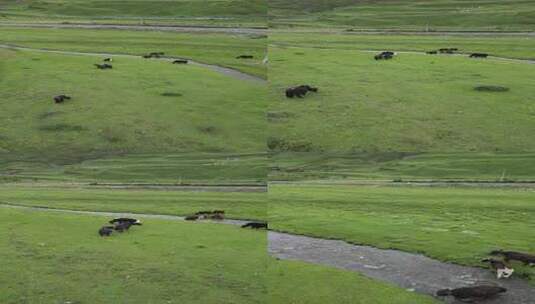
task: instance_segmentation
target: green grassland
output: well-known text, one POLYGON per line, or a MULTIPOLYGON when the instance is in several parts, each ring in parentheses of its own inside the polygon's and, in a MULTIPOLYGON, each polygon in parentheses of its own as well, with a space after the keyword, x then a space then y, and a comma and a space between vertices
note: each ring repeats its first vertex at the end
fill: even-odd
POLYGON ((71 215, 4 209, 0 209, 0 216, 0 258, 5 262, 0 277, 0 302, 8 304, 15 303, 112 303, 277 303, 322 303, 326 299, 337 299, 337 303, 366 303, 372 299, 377 303, 390 303, 394 298, 400 303, 435 303, 429 298, 414 294, 398 288, 371 280, 357 274, 303 263, 278 261, 267 258, 266 245, 266 233, 224 225, 187 223, 161 220, 143 220, 144 225, 132 228, 130 232, 104 239, 97 236, 97 231, 106 221, 105 217, 71 215), (337 284, 319 284, 326 279, 337 284))
MULTIPOLYGON (((378 187, 287 185, 271 185, 269 191, 268 213, 271 229, 326 238, 342 239, 353 243, 369 245, 381 248, 391 248, 410 252, 421 253, 440 260, 468 265, 480 265, 479 261, 494 249, 504 249, 535 253, 532 231, 535 226, 534 218, 533 189, 444 188, 378 187)), ((535 273, 532 268, 514 265, 519 274, 533 280, 535 273)))
POLYGON ((49 160, 36 154, 31 156, 25 155, 19 157, 15 155, 4 156, 0 161, 0 181, 7 182, 20 182, 24 181, 45 182, 111 183, 148 183, 171 184, 251 184, 266 183, 268 168, 267 154, 261 153, 253 154, 231 153, 197 153, 161 154, 131 154, 100 157, 85 160, 73 159, 58 160, 54 158, 49 160))
POLYGON ((430 297, 423 296, 372 280, 356 273, 315 265, 298 262, 280 261, 278 260, 268 264, 267 281, 269 288, 267 303, 274 304, 321 304, 326 303, 349 304, 389 304, 393 303, 400 304, 415 304, 438 303, 430 297))
POLYGON ((263 85, 236 79, 198 66, 178 66, 162 61, 149 61, 140 59, 116 58, 113 70, 97 70, 92 64, 101 61, 101 57, 60 55, 25 51, 0 50, 2 77, 0 81, 0 89, 3 93, 0 109, 0 120, 6 122, 0 126, 0 152, 4 155, 3 160, 39 159, 58 164, 132 153, 201 152, 234 153, 238 151, 242 153, 263 151, 265 145, 264 128, 265 93, 263 85), (64 93, 74 98, 64 104, 55 104, 51 97, 64 93), (174 96, 162 96, 169 92, 174 96))
POLYGON ((165 52, 167 56, 172 56, 190 59, 205 63, 228 67, 265 78, 267 68, 261 63, 266 54, 266 37, 255 35, 241 35, 198 33, 183 33, 148 31, 104 30, 70 29, 35 29, 2 27, 0 31, 0 43, 35 48, 39 48, 68 51, 108 53, 120 54, 141 55, 151 52, 165 52), (245 54, 253 55, 254 59, 239 60, 235 57, 245 54))
POLYGON ((500 57, 535 60, 535 38, 529 35, 521 36, 510 36, 497 34, 491 35, 444 35, 374 34, 362 34, 346 32, 338 33, 324 33, 320 32, 312 33, 276 31, 269 33, 269 44, 280 46, 327 49, 338 50, 385 50, 425 52, 442 48, 453 47, 458 48, 461 53, 469 54, 473 52, 481 52, 500 57))
POLYGON ((518 31, 535 29, 535 1, 531 0, 479 0, 473 1, 451 0, 426 0, 422 1, 408 0, 334 0, 327 1, 319 0, 300 0, 294 1, 274 0, 269 2, 270 25, 280 27, 340 27, 366 29, 428 30, 432 31, 447 30, 455 30, 468 31, 472 30, 495 31, 518 31))
POLYGON ((251 193, 237 192, 209 192, 187 191, 168 191, 141 189, 135 190, 74 188, 49 186, 35 187, 28 185, 0 185, 0 202, 24 206, 45 207, 60 209, 91 211, 146 213, 185 216, 203 210, 225 210, 227 218, 240 219, 265 219, 267 211, 266 194, 255 192, 251 193))
POLYGON ((4 261, 0 275, 0 302, 8 304, 31 303, 227 303, 265 303, 267 291, 265 276, 267 261, 265 233, 225 225, 188 223, 157 220, 144 220, 144 225, 132 228, 129 232, 103 239, 98 236, 97 231, 108 219, 104 217, 80 216, 1 209, 0 217, 0 259, 4 261))
POLYGON ((297 181, 310 180, 340 182, 356 180, 411 181, 472 181, 505 182, 534 181, 535 155, 529 153, 523 154, 516 153, 510 154, 484 153, 451 153, 447 154, 405 153, 386 152, 374 154, 353 154, 331 153, 327 154, 305 153, 281 153, 273 155, 270 160, 270 181, 297 181))
MULTIPOLYGON (((270 49, 270 103, 268 117, 270 123, 268 145, 272 151, 311 152, 365 152, 369 153, 395 151, 416 152, 514 152, 533 151, 535 128, 533 121, 535 106, 532 101, 532 90, 531 79, 535 75, 532 64, 495 60, 476 60, 463 56, 438 56, 403 53, 388 61, 375 61, 372 53, 356 50, 319 48, 278 46, 275 36, 270 49), (301 84, 308 84, 319 87, 319 93, 310 93, 303 99, 289 99, 284 96, 284 89, 301 84), (480 85, 497 85, 507 87, 510 91, 502 93, 475 92, 474 87, 480 85)), ((383 41, 383 48, 394 49, 388 42, 383 41)), ((443 41, 448 46, 454 46, 443 41)))
POLYGON ((173 24, 231 26, 266 26, 267 3, 262 0, 153 0, 146 1, 134 0, 114 0, 110 1, 92 0, 28 0, 22 1, 0 0, 0 21, 9 22, 77 22, 112 23, 173 24))

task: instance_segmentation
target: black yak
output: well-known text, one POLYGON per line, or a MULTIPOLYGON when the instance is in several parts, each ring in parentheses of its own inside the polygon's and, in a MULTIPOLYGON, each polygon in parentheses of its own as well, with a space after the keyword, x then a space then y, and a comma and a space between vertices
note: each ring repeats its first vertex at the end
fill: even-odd
POLYGON ((252 59, 255 57, 251 55, 239 55, 241 56, 237 56, 236 59, 252 59))
POLYGON ((93 64, 99 69, 112 69, 113 67, 112 65, 108 64, 93 64))
POLYGON ((175 60, 171 63, 176 64, 188 64, 188 60, 182 59, 178 59, 176 60, 175 60))
POLYGON ((395 54, 394 52, 388 51, 384 51, 379 54, 375 55, 374 58, 376 60, 388 60, 393 58, 395 54))
POLYGON ((496 286, 481 285, 477 286, 467 287, 452 289, 445 289, 437 291, 436 296, 452 296, 456 299, 462 301, 475 301, 484 300, 496 297, 498 295, 507 291, 507 289, 502 287, 496 286))
POLYGON ((474 53, 469 56, 471 58, 487 58, 489 55, 485 53, 474 53))
POLYGON ((112 226, 103 226, 98 232, 101 237, 108 236, 109 236, 113 233, 114 227, 112 226))
POLYGON ((116 218, 114 219, 109 221, 110 224, 119 224, 125 222, 130 223, 130 225, 142 225, 141 221, 137 219, 131 218, 116 218))
POLYGON ((71 98, 70 96, 64 95, 57 95, 59 96, 55 96, 54 99, 55 103, 62 103, 66 100, 70 100, 71 98))
POLYGON ((291 98, 295 97, 302 98, 310 91, 311 92, 318 92, 318 88, 312 87, 308 85, 301 85, 296 87, 290 88, 288 88, 285 93, 287 98, 291 98))
POLYGON ((535 265, 535 255, 534 255, 512 251, 495 250, 489 254, 495 256, 499 255, 503 256, 505 260, 507 262, 512 260, 521 262, 527 265, 535 265))
POLYGON ((263 229, 267 229, 268 227, 268 226, 267 222, 250 222, 240 226, 243 228, 263 229))

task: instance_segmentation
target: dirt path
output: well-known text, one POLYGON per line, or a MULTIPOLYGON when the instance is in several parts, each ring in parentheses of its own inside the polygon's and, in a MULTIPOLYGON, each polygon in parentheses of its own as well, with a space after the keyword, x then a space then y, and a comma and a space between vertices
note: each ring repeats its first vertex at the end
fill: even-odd
MULTIPOLYGON (((482 282, 500 285, 507 288, 508 292, 503 296, 495 300, 484 302, 488 304, 533 304, 535 300, 535 288, 522 279, 514 278, 498 281, 490 270, 478 268, 461 266, 442 262, 420 255, 392 250, 384 250, 366 246, 355 246, 342 241, 320 239, 275 232, 269 232, 269 254, 281 259, 296 260, 319 264, 362 273, 369 277, 382 281, 394 284, 400 287, 419 293, 434 295, 437 290, 445 288, 452 288, 471 285, 482 282)), ((449 299, 446 303, 457 303, 449 299)))
MULTIPOLYGON (((377 280, 390 283, 415 292, 433 296, 438 289, 472 285, 478 283, 498 284, 509 289, 508 293, 498 299, 484 302, 490 304, 532 304, 535 297, 535 288, 523 280, 516 278, 498 281, 490 270, 473 267, 468 267, 442 262, 420 255, 393 250, 386 250, 365 246, 352 245, 342 241, 322 239, 270 231, 268 233, 270 255, 281 259, 302 261, 317 264, 358 272, 377 280)), ((178 221, 183 221, 185 217, 168 215, 108 212, 82 211, 41 207, 30 207, 0 202, 0 207, 4 208, 45 212, 55 212, 84 215, 114 217, 133 217, 141 219, 154 219, 178 221)), ((232 225, 242 225, 248 221, 227 219, 219 221, 197 221, 191 223, 216 223, 232 225)), ((446 303, 457 303, 449 299, 446 303)))
MULTIPOLYGON (((114 57, 133 58, 143 60, 159 60, 172 61, 178 59, 184 59, 186 58, 174 57, 163 57, 155 59, 145 59, 140 56, 127 54, 102 53, 69 51, 45 49, 23 47, 6 44, 0 44, 0 48, 27 51, 50 53, 68 55, 90 56, 109 57, 114 57)), ((261 84, 265 84, 267 81, 260 77, 252 75, 233 69, 216 65, 209 64, 198 62, 188 59, 189 64, 205 68, 236 79, 254 82, 261 84)))
POLYGON ((246 28, 224 27, 198 26, 189 26, 141 25, 111 24, 91 24, 71 23, 67 24, 59 23, 0 23, 0 26, 7 27, 39 28, 63 28, 86 29, 114 29, 125 30, 148 31, 159 31, 182 32, 205 33, 223 33, 236 34, 259 35, 266 35, 269 30, 262 28, 246 28))

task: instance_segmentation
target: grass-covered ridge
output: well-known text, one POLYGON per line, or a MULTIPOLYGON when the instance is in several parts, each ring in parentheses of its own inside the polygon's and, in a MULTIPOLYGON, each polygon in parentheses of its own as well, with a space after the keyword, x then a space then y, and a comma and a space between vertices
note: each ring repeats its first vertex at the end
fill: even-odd
POLYGON ((151 0, 147 1, 133 0, 114 0, 110 1, 92 0, 32 0, 18 1, 0 0, 0 8, 2 12, 3 21, 26 21, 30 22, 67 20, 73 22, 85 22, 89 21, 106 23, 110 20, 114 23, 154 23, 228 25, 236 26, 243 25, 252 26, 250 25, 260 26, 265 25, 267 12, 267 3, 262 0, 151 0))
POLYGON ((505 1, 487 0, 468 1, 450 0, 426 0, 422 1, 410 0, 333 0, 329 1, 315 0, 299 0, 295 1, 273 0, 270 4, 269 14, 271 24, 282 27, 293 26, 308 26, 312 27, 333 26, 351 28, 421 30, 459 30, 463 31, 478 30, 488 31, 513 30, 533 30, 535 26, 535 0, 509 0, 505 1))
POLYGON ((326 154, 304 153, 280 153, 271 157, 271 163, 270 180, 291 181, 301 181, 299 180, 342 182, 375 180, 376 181, 430 181, 505 182, 535 181, 535 155, 528 153, 523 154, 517 153, 508 154, 486 153, 459 153, 439 154, 386 152, 374 154, 354 154, 332 153, 326 154))
MULTIPOLYGON (((535 224, 532 219, 535 212, 535 206, 532 202, 533 189, 517 189, 405 187, 375 187, 291 185, 271 185, 268 204, 270 228, 279 230, 325 238, 341 239, 350 242, 384 248, 392 248, 410 252, 421 253, 440 260, 468 265, 481 266, 479 261, 492 250, 503 249, 525 252, 535 252, 531 231, 535 228, 535 224)), ((535 272, 532 268, 514 264, 518 274, 534 280, 535 272)))

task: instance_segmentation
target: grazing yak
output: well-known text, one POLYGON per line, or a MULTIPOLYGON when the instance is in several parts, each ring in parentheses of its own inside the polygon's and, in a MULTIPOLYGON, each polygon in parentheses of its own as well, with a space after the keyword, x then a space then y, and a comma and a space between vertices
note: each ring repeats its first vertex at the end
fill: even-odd
POLYGON ((437 291, 436 296, 453 296, 457 300, 465 302, 470 301, 478 301, 490 299, 495 297, 502 293, 506 293, 507 289, 502 287, 496 286, 482 285, 477 286, 467 287, 452 289, 445 289, 437 291))
POLYGON ((500 255, 504 257, 505 262, 514 261, 518 261, 531 266, 535 265, 535 255, 534 255, 512 251, 495 250, 490 253, 490 255, 496 256, 500 255))
POLYGON ((114 60, 111 58, 106 58, 102 60, 105 62, 111 62, 114 60))
POLYGON ((114 219, 109 221, 110 224, 119 224, 125 222, 127 222, 131 224, 132 225, 142 225, 142 223, 140 220, 132 218, 116 218, 114 219))
POLYGON ((434 50, 436 51, 427 51, 426 54, 430 54, 435 55, 433 54, 438 54, 438 51, 434 50))
POLYGON ((190 216, 186 216, 184 219, 188 221, 194 221, 199 219, 201 217, 198 215, 188 215, 190 216))
POLYGON ((55 96, 54 99, 55 103, 62 103, 66 100, 70 100, 71 98, 70 96, 64 95, 57 95, 59 96, 55 96))
POLYGON ((496 271, 497 279, 504 278, 508 278, 513 274, 514 270, 514 269, 508 267, 503 261, 490 258, 486 258, 488 259, 483 259, 482 262, 489 263, 492 268, 496 271))
POLYGON ((223 210, 214 210, 212 211, 200 211, 196 213, 195 213, 194 217, 195 216, 199 219, 206 219, 219 220, 223 220, 224 218, 225 211, 223 210))
POLYGON ((243 228, 263 229, 267 229, 268 227, 268 226, 267 222, 250 222, 240 226, 243 228))
POLYGON ((143 58, 149 59, 150 58, 159 58, 165 54, 164 52, 151 52, 151 53, 144 55, 143 54, 143 58))
POLYGON ((101 237, 108 236, 110 236, 113 232, 115 227, 111 226, 103 226, 98 232, 101 237))
POLYGON ((485 53, 473 53, 468 57, 473 58, 487 58, 489 55, 485 53))
POLYGON ((376 60, 388 60, 393 58, 395 54, 394 52, 388 51, 384 51, 379 54, 375 55, 374 58, 376 60))
POLYGON ((458 48, 442 48, 438 50, 440 51, 438 52, 448 54, 452 54, 457 51, 458 51, 458 48))
POLYGON ((108 64, 93 64, 99 69, 103 69, 101 70, 108 69, 112 69, 113 67, 112 65, 108 64))
POLYGON ((251 55, 239 55, 241 56, 237 56, 236 59, 252 59, 255 57, 251 55))
POLYGON ((318 88, 312 87, 308 85, 301 85, 296 87, 290 88, 288 88, 285 93, 287 98, 295 98, 293 97, 303 98, 309 91, 312 92, 318 92, 318 88))
POLYGON ((176 64, 188 64, 188 60, 182 59, 178 59, 176 60, 175 60, 171 63, 176 64))

